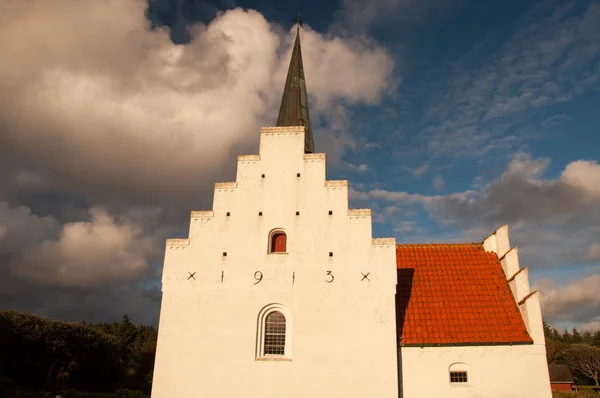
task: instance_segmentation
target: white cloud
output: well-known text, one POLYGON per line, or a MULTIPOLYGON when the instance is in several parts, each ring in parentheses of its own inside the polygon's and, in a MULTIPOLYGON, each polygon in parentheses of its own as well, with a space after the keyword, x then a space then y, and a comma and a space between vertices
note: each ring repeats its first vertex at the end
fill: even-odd
MULTIPOLYGON (((173 198, 191 197, 199 188, 210 189, 216 177, 223 174, 223 165, 240 147, 255 151, 249 144, 257 142, 259 125, 273 124, 289 60, 289 51, 278 57, 280 45, 291 46, 291 35, 279 36, 280 29, 271 25, 258 11, 228 10, 207 25, 193 27, 191 43, 174 46, 165 30, 150 30, 144 14, 145 1, 117 0, 97 2, 80 2, 35 0, 27 2, 0 1, 0 51, 5 62, 0 63, 0 134, 6 144, 0 148, 0 154, 17 153, 30 160, 31 173, 42 171, 52 179, 91 198, 100 198, 105 201, 117 200, 107 191, 118 191, 121 200, 166 202, 173 198)), ((393 62, 385 50, 371 42, 316 33, 308 28, 303 31, 303 54, 314 122, 319 114, 330 116, 340 100, 374 104, 388 89, 393 62)), ((231 171, 236 162, 229 162, 225 169, 231 171)))
POLYGON ((600 261, 600 243, 595 243, 590 246, 588 251, 587 256, 588 261, 593 262, 595 262, 600 261))
POLYGON ((558 284, 557 282, 549 279, 542 279, 537 281, 533 287, 541 292, 541 298, 542 308, 545 318, 552 322, 570 321, 583 322, 587 322, 591 319, 600 317, 600 273, 581 279, 572 280, 563 285, 558 284))
POLYGON ((600 231, 600 199, 597 182, 600 175, 600 166, 595 161, 581 160, 569 163, 558 177, 549 179, 543 177, 550 163, 547 158, 533 158, 529 155, 521 153, 516 155, 499 178, 481 186, 476 190, 429 196, 416 193, 394 192, 381 189, 373 189, 369 191, 351 191, 351 199, 356 200, 379 200, 404 206, 421 206, 443 227, 461 228, 458 234, 473 238, 476 232, 484 236, 504 224, 510 224, 512 241, 520 245, 523 258, 528 266, 539 267, 563 264, 582 264, 598 260, 597 242, 600 231))
POLYGON ((374 142, 369 142, 365 144, 363 148, 365 150, 375 150, 382 149, 382 145, 380 143, 374 142))
POLYGON ((576 189, 578 189, 586 194, 586 199, 592 201, 596 201, 600 200, 600 165, 594 161, 579 160, 569 164, 562 173, 561 178, 564 183, 569 185, 576 189))
MULTIPOLYGON (((490 154, 515 150, 524 142, 540 134, 540 125, 546 123, 541 119, 537 125, 535 111, 541 108, 567 101, 588 90, 598 88, 600 83, 598 55, 600 51, 600 7, 596 2, 591 2, 579 10, 566 6, 552 11, 550 3, 541 3, 523 16, 514 29, 515 33, 496 52, 488 53, 489 46, 475 45, 471 51, 449 68, 452 74, 439 84, 432 85, 436 88, 429 94, 428 109, 423 118, 423 133, 420 138, 430 154, 441 156, 489 158, 490 154), (478 66, 472 65, 472 59, 478 59, 478 66), (486 54, 479 54, 480 48, 485 48, 486 54)), ((482 37, 482 45, 490 38, 482 37)))
POLYGON ((416 221, 401 221, 393 228, 393 232, 401 234, 404 233, 411 232, 415 229, 416 225, 416 221))
MULTIPOLYGON (((376 104, 383 95, 395 88, 391 76, 394 66, 390 54, 382 47, 364 37, 356 38, 342 38, 333 36, 329 34, 324 36, 311 30, 306 30, 302 36, 302 52, 307 78, 308 92, 317 99, 316 109, 329 104, 337 98, 344 98, 352 102, 362 102, 368 104, 376 104)), ((287 61, 290 56, 285 56, 285 68, 287 72, 287 61)))
POLYGON ((426 163, 412 170, 413 175, 417 178, 419 178, 421 177, 429 170, 430 166, 430 165, 426 163))
MULTIPOLYGON (((295 31, 287 31, 269 22, 258 11, 235 9, 220 14, 208 24, 193 26, 189 44, 173 45, 165 28, 151 30, 145 15, 146 0, 58 1, 35 0, 23 1, 0 0, 0 173, 0 299, 7 303, 58 315, 95 313, 114 313, 116 300, 129 300, 144 304, 145 290, 135 286, 157 278, 149 262, 160 257, 167 229, 171 237, 180 213, 209 203, 214 182, 233 176, 236 155, 256 152, 260 125, 273 125, 278 108, 295 31), (134 210, 148 206, 160 208, 159 214, 134 210), (35 205, 15 207, 21 200, 35 205), (10 196, 11 206, 1 201, 10 196)), ((323 35, 305 27, 300 34, 314 129, 319 151, 327 151, 330 163, 339 162, 343 151, 356 147, 356 141, 346 132, 350 117, 347 104, 376 104, 392 87, 393 60, 383 47, 362 37, 323 35), (318 122, 323 117, 327 123, 327 136, 318 122)), ((367 171, 367 164, 357 164, 357 172, 367 171)))
POLYGON ((434 177, 432 182, 433 188, 437 191, 443 191, 444 187, 444 180, 442 176, 440 175, 438 175, 434 177))
POLYGON ((121 282, 134 279, 142 275, 148 268, 148 258, 156 249, 152 239, 143 235, 140 228, 130 223, 119 223, 102 209, 90 209, 91 220, 71 223, 63 225, 56 240, 45 240, 16 257, 13 263, 13 271, 21 277, 36 283, 45 285, 87 287, 115 280, 121 282))
POLYGON ((357 165, 357 164, 350 163, 348 162, 342 161, 340 165, 342 169, 357 173, 364 173, 370 170, 367 164, 362 163, 357 165))
POLYGON ((593 321, 595 322, 590 322, 582 324, 580 327, 581 330, 586 331, 595 332, 600 331, 600 321, 593 321))
POLYGON ((397 192, 375 189, 369 191, 351 190, 351 199, 359 201, 373 201, 375 206, 395 207, 401 209, 422 208, 429 212, 430 217, 438 223, 440 230, 436 232, 419 228, 415 218, 380 217, 402 240, 406 240, 405 232, 410 232, 410 242, 447 241, 478 242, 505 223, 509 225, 512 245, 519 245, 521 266, 537 270, 550 267, 570 265, 576 271, 584 266, 592 268, 592 275, 563 283, 546 278, 537 280, 533 287, 541 292, 544 317, 551 323, 563 323, 582 324, 587 328, 594 328, 600 318, 600 270, 592 263, 600 261, 600 198, 598 194, 600 167, 597 162, 589 160, 578 160, 567 164, 562 172, 555 178, 544 178, 551 161, 546 158, 534 158, 527 154, 519 153, 511 160, 500 177, 478 187, 476 191, 472 190, 445 195, 428 196, 415 193, 397 192))

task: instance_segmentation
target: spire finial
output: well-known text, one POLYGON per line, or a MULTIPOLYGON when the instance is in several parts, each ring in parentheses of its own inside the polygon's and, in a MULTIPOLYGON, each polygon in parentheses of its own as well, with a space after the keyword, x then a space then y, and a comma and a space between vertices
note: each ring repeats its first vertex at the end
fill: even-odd
POLYGON ((293 48, 289 67, 276 126, 305 126, 305 145, 304 149, 305 153, 314 153, 314 144, 308 106, 308 98, 302 60, 299 29, 304 25, 299 13, 294 21, 297 23, 297 33, 293 48))
POLYGON ((300 15, 300 13, 299 12, 294 20, 294 21, 297 25, 297 27, 298 31, 300 27, 303 27, 303 23, 302 19, 300 15))

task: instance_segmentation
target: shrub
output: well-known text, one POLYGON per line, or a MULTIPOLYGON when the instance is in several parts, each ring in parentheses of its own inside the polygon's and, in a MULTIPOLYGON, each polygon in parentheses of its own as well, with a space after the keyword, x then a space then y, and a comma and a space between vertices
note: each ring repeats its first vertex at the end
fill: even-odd
POLYGON ((12 398, 16 397, 16 386, 14 382, 9 378, 5 376, 1 375, 0 376, 0 398, 12 398))
POLYGON ((591 389, 581 389, 580 391, 576 392, 575 391, 571 392, 567 392, 557 391, 553 392, 553 398, 597 398, 600 396, 598 393, 591 389))
POLYGON ((62 398, 79 398, 79 394, 75 390, 71 389, 64 391, 60 394, 62 398))
POLYGON ((125 389, 118 389, 116 393, 116 397, 119 398, 144 398, 144 396, 142 392, 141 391, 125 389))

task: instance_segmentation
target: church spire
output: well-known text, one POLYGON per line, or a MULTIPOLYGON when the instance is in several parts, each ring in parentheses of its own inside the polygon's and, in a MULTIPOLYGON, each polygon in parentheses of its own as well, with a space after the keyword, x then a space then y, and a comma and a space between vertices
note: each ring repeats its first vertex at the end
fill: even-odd
POLYGON ((297 33, 293 49, 285 85, 276 126, 305 126, 305 138, 304 153, 314 153, 314 144, 308 106, 308 98, 302 60, 299 30, 303 23, 299 13, 295 20, 297 24, 297 33))

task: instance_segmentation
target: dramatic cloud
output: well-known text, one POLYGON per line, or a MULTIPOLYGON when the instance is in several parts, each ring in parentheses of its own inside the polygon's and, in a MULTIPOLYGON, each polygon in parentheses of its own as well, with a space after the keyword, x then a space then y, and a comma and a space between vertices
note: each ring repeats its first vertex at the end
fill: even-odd
MULTIPOLYGON (((256 153, 260 126, 274 124, 295 32, 270 23, 257 11, 236 9, 220 13, 209 24, 190 27, 190 42, 174 45, 166 28, 152 29, 146 17, 146 0, 68 1, 27 0, 23 1, 0 0, 0 219, 0 302, 5 307, 16 307, 55 316, 101 319, 131 310, 143 315, 144 321, 155 321, 160 266, 166 237, 185 233, 188 210, 209 208, 214 182, 232 179, 237 154, 256 153)), ((328 150, 329 160, 339 161, 344 149, 354 147, 354 138, 345 132, 350 116, 347 104, 375 104, 398 82, 392 82, 393 60, 382 47, 364 37, 322 35, 306 27, 302 30, 303 54, 315 131, 318 136, 322 119, 335 134, 316 138, 321 150, 328 150)), ((369 170, 365 164, 356 165, 357 172, 369 170)))
POLYGON ((509 224, 511 243, 519 246, 521 265, 537 271, 566 265, 571 268, 560 271, 568 274, 579 269, 593 275, 563 284, 548 278, 537 280, 534 287, 542 292, 544 315, 551 324, 584 324, 585 328, 592 329, 600 322, 600 234, 600 166, 596 161, 580 160, 569 163, 556 178, 543 178, 551 162, 544 158, 533 158, 529 155, 521 153, 513 157, 501 177, 486 183, 477 180, 477 189, 445 195, 432 196, 375 189, 369 191, 352 189, 349 194, 353 200, 367 202, 377 208, 383 208, 377 215, 376 221, 388 223, 389 227, 402 241, 408 234, 411 242, 452 241, 475 242, 480 241, 502 225, 509 224), (433 235, 429 229, 415 229, 415 217, 418 213, 409 214, 410 208, 427 212, 438 224, 441 232, 433 235))
POLYGON ((159 270, 150 263, 159 260, 164 243, 164 234, 160 228, 146 228, 150 220, 157 221, 156 215, 134 210, 116 219, 100 209, 90 209, 89 221, 71 222, 62 225, 52 216, 37 216, 26 206, 12 207, 0 201, 0 290, 0 305, 4 308, 23 309, 59 318, 97 320, 116 318, 126 312, 133 314, 138 321, 156 322, 156 300, 161 296, 156 286, 159 270), (144 235, 143 229, 154 230, 155 236, 144 235))
MULTIPOLYGON (((22 2, 0 1, 0 46, 5 62, 0 64, 0 109, 3 116, 0 125, 5 144, 0 151, 3 156, 17 153, 31 171, 42 170, 67 187, 103 202, 128 201, 164 203, 168 200, 182 201, 210 188, 214 180, 234 168, 233 156, 241 149, 254 152, 260 125, 271 125, 278 106, 289 59, 289 51, 278 57, 280 45, 291 46, 290 35, 280 36, 259 12, 236 9, 221 14, 207 26, 194 26, 191 41, 188 45, 174 45, 165 30, 150 30, 144 15, 145 2, 129 0, 95 2, 39 1, 22 2), (120 192, 117 198, 108 191, 120 192)), ((304 34, 304 60, 311 94, 315 101, 314 114, 327 114, 340 98, 350 102, 375 103, 385 89, 393 67, 389 55, 379 47, 363 41, 325 37, 308 29, 304 34)))
POLYGON ((508 224, 511 229, 511 238, 522 247, 521 252, 528 266, 537 267, 566 264, 582 264, 597 261, 599 257, 598 248, 600 232, 600 196, 598 180, 600 176, 600 166, 596 161, 580 160, 569 163, 556 179, 544 179, 543 175, 549 166, 549 159, 535 158, 522 153, 515 156, 509 163, 505 172, 497 179, 485 184, 479 189, 445 195, 432 196, 403 192, 395 192, 379 189, 368 191, 351 190, 350 195, 353 200, 380 200, 400 206, 416 206, 424 208, 441 226, 459 227, 461 236, 465 239, 482 239, 501 225, 508 224))
POLYGON ((148 267, 148 258, 152 252, 156 252, 155 243, 151 239, 142 235, 142 231, 133 224, 117 224, 115 219, 101 209, 90 209, 92 219, 88 222, 79 222, 63 225, 57 240, 46 240, 31 248, 15 259, 13 271, 18 275, 35 283, 63 286, 85 287, 115 280, 123 282, 140 276, 148 267))
POLYGON ((588 324, 583 328, 592 329, 600 322, 600 291, 598 288, 600 285, 600 275, 593 275, 586 278, 571 281, 566 284, 561 286, 556 282, 549 279, 538 280, 534 287, 542 292, 542 309, 545 317, 550 323, 573 322, 585 322, 588 324))
POLYGON ((149 258, 157 253, 156 244, 150 237, 144 236, 135 216, 123 217, 119 221, 100 209, 90 209, 91 220, 60 225, 52 216, 40 217, 31 213, 27 207, 11 208, 4 202, 0 202, 0 254, 12 256, 11 269, 13 275, 38 284, 61 286, 91 286, 114 280, 125 281, 140 276, 148 267, 149 258))
POLYGON ((56 236, 59 229, 59 223, 51 216, 41 217, 31 214, 31 210, 25 207, 10 208, 6 202, 0 202, 0 255, 9 255, 18 253, 27 248, 35 245, 49 237, 56 236))
POLYGON ((568 164, 560 176, 553 180, 544 180, 541 175, 549 166, 549 160, 544 158, 534 159, 525 154, 519 154, 510 163, 505 173, 497 180, 492 182, 482 191, 468 198, 453 198, 437 202, 441 213, 444 217, 448 215, 458 217, 461 222, 477 223, 482 222, 490 224, 507 223, 514 224, 524 221, 544 222, 549 219, 558 219, 567 223, 573 220, 564 220, 563 217, 573 218, 579 213, 594 214, 593 209, 600 209, 600 199, 598 181, 600 177, 600 166, 596 162, 580 160, 568 164))
MULTIPOLYGON (((302 37, 302 52, 307 78, 309 92, 316 100, 315 106, 317 111, 330 109, 332 101, 342 98, 353 103, 362 102, 368 104, 374 104, 378 102, 383 94, 388 93, 396 87, 391 79, 393 64, 387 51, 365 38, 339 38, 331 35, 323 36, 309 29, 302 37)), ((285 68, 280 70, 280 81, 284 80, 283 70, 287 73, 288 54, 283 59, 285 68)), ((282 89, 275 87, 278 93, 282 89)))

